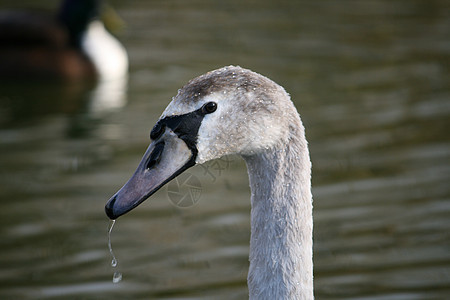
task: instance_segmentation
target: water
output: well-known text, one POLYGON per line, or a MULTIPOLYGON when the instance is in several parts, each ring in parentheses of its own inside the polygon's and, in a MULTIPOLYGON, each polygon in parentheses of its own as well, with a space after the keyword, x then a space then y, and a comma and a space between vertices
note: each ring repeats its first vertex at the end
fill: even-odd
MULTIPOLYGON (((175 298, 208 299, 246 299, 247 289, 250 195, 245 165, 238 157, 226 158, 188 170, 202 185, 190 207, 177 208, 166 187, 136 209, 122 217, 114 230, 114 252, 120 259, 120 272, 126 276, 119 284, 114 284, 105 233, 108 220, 104 213, 104 204, 132 174, 148 144, 150 130, 170 99, 185 82, 202 73, 226 65, 235 64, 255 70, 271 78, 286 88, 302 116, 307 132, 313 164, 315 296, 320 299, 446 299, 450 293, 450 143, 448 131, 450 120, 449 44, 450 18, 448 1, 281 1, 110 1, 128 26, 119 36, 128 49, 131 65, 126 91, 115 92, 117 102, 102 101, 111 88, 33 83, 0 84, 0 299, 146 299, 175 298)), ((29 4, 51 6, 51 1, 3 1, 0 6, 29 4)))
MULTIPOLYGON (((118 260, 117 260, 112 248, 111 238, 111 234, 116 221, 117 220, 111 220, 109 225, 107 237, 108 237, 108 247, 111 257, 112 257, 111 264, 112 267, 115 268, 118 266, 118 260)), ((121 281, 122 279, 122 273, 117 271, 115 271, 113 275, 112 283, 117 283, 121 281)))

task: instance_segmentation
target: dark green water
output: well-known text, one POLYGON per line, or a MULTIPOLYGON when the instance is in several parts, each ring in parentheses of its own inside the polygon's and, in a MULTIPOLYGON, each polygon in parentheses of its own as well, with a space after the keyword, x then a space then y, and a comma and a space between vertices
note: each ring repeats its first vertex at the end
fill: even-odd
MULTIPOLYGON (((124 279, 118 284, 112 284, 113 269, 107 246, 108 221, 103 209, 105 202, 132 174, 148 144, 150 129, 177 90, 191 78, 224 65, 240 65, 266 75, 285 87, 296 104, 306 127, 313 162, 315 294, 317 299, 447 299, 450 293, 450 5, 448 1, 218 1, 110 1, 128 26, 119 36, 130 56, 130 74, 124 103, 110 95, 111 87, 91 91, 79 86, 28 83, 0 84, 0 299, 143 299, 156 298, 187 299, 246 299, 248 258, 250 196, 245 165, 239 158, 232 157, 190 170, 201 186, 193 196, 197 202, 191 208, 179 208, 171 202, 170 189, 164 188, 138 208, 118 220, 112 234, 112 244, 124 279)), ((49 1, 27 1, 35 6, 53 7, 49 1)), ((10 7, 19 3, 1 0, 0 7, 10 7)))

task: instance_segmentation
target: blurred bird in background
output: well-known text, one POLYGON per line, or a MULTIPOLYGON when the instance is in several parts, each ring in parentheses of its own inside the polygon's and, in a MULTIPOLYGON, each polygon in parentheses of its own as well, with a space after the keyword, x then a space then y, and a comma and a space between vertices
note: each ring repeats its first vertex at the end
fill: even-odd
POLYGON ((100 18, 100 14, 105 10, 100 0, 65 0, 60 3, 59 11, 55 14, 32 11, 0 11, 0 79, 58 79, 66 81, 89 80, 107 80, 126 76, 128 69, 128 57, 125 49, 105 28, 100 18))

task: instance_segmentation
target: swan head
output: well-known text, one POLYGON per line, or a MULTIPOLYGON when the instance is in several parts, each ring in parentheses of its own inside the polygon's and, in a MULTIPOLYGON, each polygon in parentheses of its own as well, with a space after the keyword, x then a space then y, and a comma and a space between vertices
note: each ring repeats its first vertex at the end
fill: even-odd
POLYGON ((152 141, 133 176, 107 203, 105 209, 109 218, 115 219, 138 205, 169 181, 191 167, 226 155, 235 154, 246 157, 254 155, 271 148, 288 139, 288 129, 291 122, 296 122, 298 114, 288 95, 282 87, 264 76, 239 67, 229 66, 202 75, 188 82, 171 101, 153 128, 150 134, 152 141))

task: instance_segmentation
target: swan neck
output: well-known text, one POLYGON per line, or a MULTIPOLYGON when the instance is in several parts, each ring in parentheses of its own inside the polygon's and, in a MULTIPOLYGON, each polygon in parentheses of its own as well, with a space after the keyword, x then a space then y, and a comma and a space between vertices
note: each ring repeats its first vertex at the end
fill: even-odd
POLYGON ((304 135, 303 127, 300 122, 295 130, 291 129, 290 137, 278 146, 253 156, 244 158, 247 164, 252 195, 250 258, 250 264, 248 280, 250 299, 304 299, 313 299, 312 225, 312 199, 310 178, 311 167, 307 145, 304 135))

